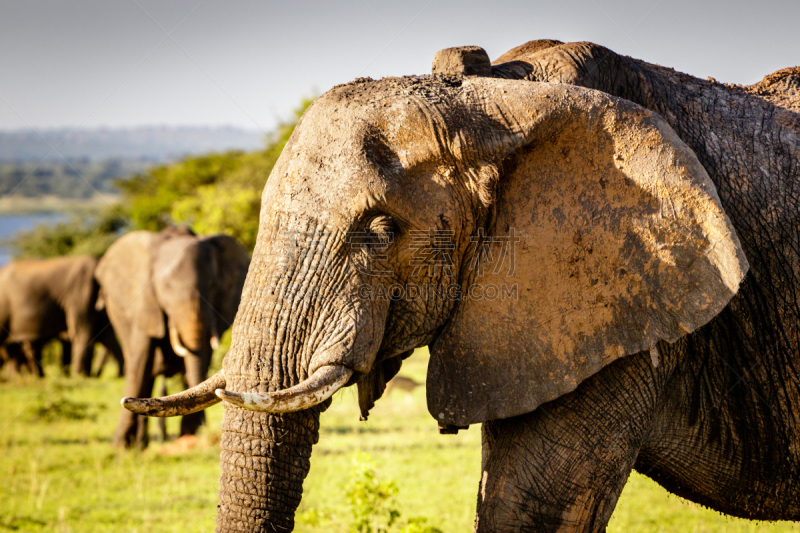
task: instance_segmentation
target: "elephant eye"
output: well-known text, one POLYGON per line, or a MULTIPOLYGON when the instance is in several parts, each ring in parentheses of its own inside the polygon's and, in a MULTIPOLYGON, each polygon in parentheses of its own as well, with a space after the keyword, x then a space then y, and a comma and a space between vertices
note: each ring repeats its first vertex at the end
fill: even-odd
POLYGON ((377 215, 367 220, 366 227, 370 233, 376 236, 379 241, 384 244, 389 244, 394 242, 397 227, 390 215, 377 215))

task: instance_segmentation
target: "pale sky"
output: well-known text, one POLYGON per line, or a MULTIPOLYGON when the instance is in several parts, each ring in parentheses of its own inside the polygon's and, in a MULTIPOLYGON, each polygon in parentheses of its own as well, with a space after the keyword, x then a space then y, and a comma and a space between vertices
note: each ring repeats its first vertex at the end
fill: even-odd
POLYGON ((800 0, 723 1, 683 0, 590 0, 461 2, 442 0, 385 1, 359 0, 290 1, 152 0, 0 0, 0 130, 34 128, 157 125, 231 125, 268 131, 304 97, 357 78, 429 73, 431 60, 438 49, 460 45, 484 46, 492 59, 530 39, 551 38, 566 41, 593 41, 621 53, 703 77, 714 76, 718 81, 749 84, 778 69, 800 64, 800 0))

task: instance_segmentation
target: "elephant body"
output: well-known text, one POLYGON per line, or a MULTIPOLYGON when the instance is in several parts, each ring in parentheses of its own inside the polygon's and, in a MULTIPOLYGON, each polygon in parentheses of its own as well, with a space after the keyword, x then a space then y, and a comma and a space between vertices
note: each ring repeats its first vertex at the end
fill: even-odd
MULTIPOLYGON (((695 153, 716 186, 722 204, 739 237, 751 267, 736 296, 720 314, 696 332, 672 344, 658 345, 663 366, 649 373, 638 369, 643 378, 637 388, 604 396, 605 410, 619 414, 632 402, 652 404, 631 420, 639 429, 607 434, 607 449, 618 448, 615 459, 649 476, 672 492, 726 513, 746 518, 770 520, 800 518, 800 496, 797 422, 800 394, 796 357, 800 347, 800 313, 797 306, 800 233, 794 189, 800 177, 800 73, 797 68, 780 71, 751 87, 728 86, 622 56, 595 44, 533 41, 506 54, 494 62, 494 74, 537 81, 564 83, 596 89, 637 103, 660 114, 695 153), (620 438, 634 441, 624 452, 619 446, 620 438)), ((615 461, 606 461, 594 474, 609 482, 583 485, 585 491, 603 495, 607 504, 592 517, 604 525, 625 480, 606 471, 615 461)), ((505 475, 488 482, 494 490, 521 490, 532 481, 505 475)), ((487 497, 478 510, 498 521, 507 509, 500 499, 487 497)), ((638 365, 633 361, 600 373, 608 381, 619 379, 638 365)), ((592 455, 584 448, 581 464, 588 462, 592 455)), ((545 486, 541 489, 564 493, 564 488, 545 486)), ((508 441, 493 445, 502 449, 514 446, 508 441)), ((581 437, 564 438, 565 448, 581 437)), ((527 477, 541 477, 546 466, 541 471, 528 473, 527 477)), ((540 508, 525 519, 541 524, 533 518, 540 508)), ((539 434, 529 440, 542 440, 547 435, 539 434)), ((563 504, 568 509, 585 503, 563 504)), ((584 394, 593 394, 587 382, 584 394)), ((545 419, 541 413, 528 419, 545 419)), ((526 423, 527 432, 536 423, 526 423)))
POLYGON ((187 413, 225 399, 217 531, 291 531, 320 421, 332 393, 355 383, 363 419, 415 347, 430 345, 431 357, 426 385, 429 410, 444 434, 482 422, 483 454, 475 531, 603 531, 633 467, 676 493, 730 514, 767 521, 800 517, 796 413, 800 412, 800 386, 793 361, 800 341, 798 274, 800 242, 794 188, 800 176, 800 123, 796 110, 796 72, 785 70, 750 88, 729 87, 621 56, 592 44, 537 40, 509 52, 492 65, 480 48, 448 49, 437 54, 432 76, 358 80, 329 90, 306 111, 273 170, 263 195, 258 238, 223 371, 187 393, 154 401, 122 400, 134 412, 159 416, 187 413))
MULTIPOLYGON (((122 236, 108 250, 98 265, 97 276, 101 289, 101 303, 119 335, 126 364, 125 394, 147 397, 151 395, 155 376, 183 373, 185 382, 192 387, 205 380, 214 345, 233 322, 249 260, 248 254, 234 238, 223 235, 201 238, 183 228, 170 227, 158 233, 138 231, 122 236)), ((116 445, 146 447, 148 442, 146 419, 122 410, 114 441, 116 445)), ((203 412, 182 419, 181 434, 193 434, 203 422, 203 412)))
POLYGON ((87 257, 66 257, 43 260, 27 260, 13 262, 0 269, 0 344, 4 343, 10 360, 21 360, 22 353, 29 369, 42 375, 41 360, 41 349, 51 339, 60 339, 63 347, 62 364, 75 375, 90 373, 94 345, 97 341, 103 343, 117 358, 122 372, 121 351, 104 312, 95 308, 98 292, 98 286, 94 276, 97 258, 87 257))

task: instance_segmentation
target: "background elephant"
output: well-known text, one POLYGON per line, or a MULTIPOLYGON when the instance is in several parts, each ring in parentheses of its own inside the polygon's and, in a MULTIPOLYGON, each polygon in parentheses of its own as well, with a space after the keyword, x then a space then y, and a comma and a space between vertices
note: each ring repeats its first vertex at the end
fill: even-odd
POLYGON ((96 309, 98 286, 94 274, 98 261, 95 257, 65 257, 43 260, 28 260, 13 262, 0 269, 0 344, 6 343, 6 352, 10 360, 21 361, 33 372, 43 375, 41 364, 42 347, 51 340, 58 339, 62 342, 62 368, 75 374, 90 375, 95 342, 101 342, 116 357, 120 365, 120 374, 123 370, 121 350, 104 311, 96 309))
MULTIPOLYGON (((129 410, 155 416, 182 415, 225 399, 217 531, 291 530, 322 412, 336 389, 357 383, 363 417, 414 348, 428 344, 432 354, 427 381, 428 407, 444 433, 483 422, 483 460, 476 531, 602 531, 633 466, 680 494, 729 513, 760 519, 798 518, 796 418, 800 406, 794 361, 800 331, 795 302, 799 243, 793 192, 800 156, 797 115, 747 91, 706 82, 629 59, 633 73, 605 72, 614 58, 585 67, 561 67, 557 57, 543 58, 539 67, 511 56, 511 64, 490 66, 485 54, 473 48, 444 51, 433 67, 438 76, 361 80, 331 89, 307 110, 272 172, 263 196, 258 240, 223 370, 193 390, 158 400, 123 399, 129 410), (580 87, 515 79, 538 71, 594 73, 613 88, 641 82, 625 99, 580 87), (656 106, 664 118, 628 101, 663 90, 666 101, 656 106)), ((554 42, 527 45, 530 53, 546 53, 554 42)), ((565 50, 567 61, 580 59, 576 50, 565 50)))
MULTIPOLYGON (((170 376, 180 372, 189 386, 195 386, 205 379, 213 350, 219 342, 219 336, 230 327, 236 312, 249 262, 247 251, 233 238, 223 235, 201 238, 184 228, 170 227, 159 233, 136 231, 121 237, 108 250, 98 265, 97 278, 101 287, 100 305, 106 308, 111 321, 120 338, 126 364, 125 394, 150 397, 155 376, 159 374, 170 376)), ((147 418, 134 415, 123 408, 114 438, 116 445, 147 447, 147 418)), ((202 412, 182 418, 181 435, 194 433, 205 419, 202 412)))

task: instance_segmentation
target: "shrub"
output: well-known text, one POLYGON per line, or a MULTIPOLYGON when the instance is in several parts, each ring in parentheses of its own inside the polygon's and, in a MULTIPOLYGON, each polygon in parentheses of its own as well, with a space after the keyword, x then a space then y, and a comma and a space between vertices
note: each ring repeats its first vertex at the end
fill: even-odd
POLYGON ((371 457, 364 453, 358 453, 354 458, 350 481, 346 490, 346 495, 353 512, 353 520, 351 531, 361 533, 387 533, 400 515, 395 507, 398 490, 394 481, 380 482, 377 477, 371 457))
POLYGON ((351 524, 350 531, 354 533, 387 533, 391 532, 406 533, 443 533, 438 528, 427 525, 427 518, 419 517, 410 518, 404 523, 399 520, 401 514, 397 509, 397 496, 399 491, 394 480, 380 481, 377 476, 373 462, 370 456, 365 453, 357 453, 353 461, 353 467, 348 485, 345 493, 353 514, 353 520, 351 524))

